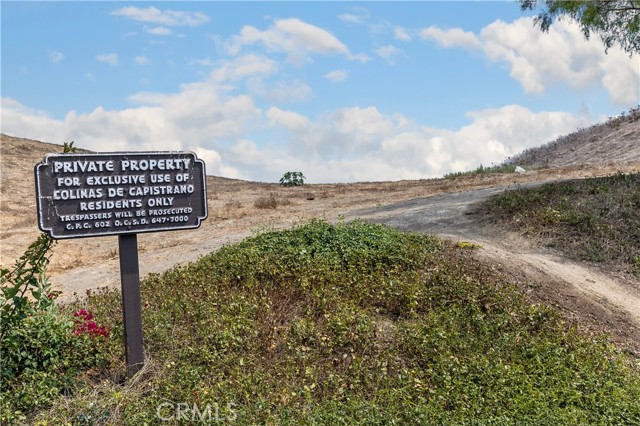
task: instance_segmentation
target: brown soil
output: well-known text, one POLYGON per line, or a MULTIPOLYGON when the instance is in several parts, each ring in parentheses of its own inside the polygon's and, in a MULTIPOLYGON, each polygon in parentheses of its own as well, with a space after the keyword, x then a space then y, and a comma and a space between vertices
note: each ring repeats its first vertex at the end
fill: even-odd
MULTIPOLYGON (((285 188, 277 184, 250 182, 207 176, 209 216, 198 229, 193 230, 139 234, 138 239, 141 275, 165 270, 175 265, 185 264, 230 242, 238 241, 256 231, 267 228, 283 229, 316 217, 334 221, 344 217, 365 217, 403 227, 392 218, 407 215, 419 221, 420 209, 416 208, 411 216, 412 207, 427 205, 441 197, 450 197, 449 206, 461 213, 471 204, 462 202, 456 209, 456 203, 472 190, 481 190, 479 199, 503 188, 526 183, 609 175, 618 172, 640 172, 640 158, 627 158, 618 164, 609 156, 607 164, 574 164, 569 166, 529 171, 523 174, 472 175, 449 179, 441 179, 343 184, 305 185, 301 187, 285 188)), ((490 231, 472 231, 480 228, 469 215, 464 221, 444 215, 429 228, 416 229, 483 244, 482 255, 501 263, 503 268, 523 283, 523 288, 533 299, 548 302, 560 307, 568 317, 599 331, 608 331, 624 347, 640 355, 640 309, 633 309, 639 294, 625 283, 594 270, 583 271, 584 267, 565 261, 558 253, 549 254, 527 244, 490 231)), ((60 153, 62 146, 0 135, 0 266, 10 267, 40 233, 37 225, 33 168, 48 153, 60 153)), ((118 238, 112 236, 59 241, 54 248, 49 271, 50 280, 66 300, 100 287, 119 285, 118 238)), ((618 134, 638 136, 639 121, 635 121, 618 134)), ((640 142, 637 138, 628 140, 630 153, 640 142)))

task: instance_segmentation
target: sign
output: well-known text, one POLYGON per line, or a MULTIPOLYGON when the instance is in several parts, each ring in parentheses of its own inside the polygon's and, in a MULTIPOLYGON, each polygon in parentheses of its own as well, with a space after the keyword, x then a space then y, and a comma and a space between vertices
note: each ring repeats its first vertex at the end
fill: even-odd
POLYGON ((190 152, 130 152, 124 153, 70 154, 51 154, 35 167, 36 194, 40 229, 56 239, 118 235, 127 377, 135 375, 144 365, 144 360, 137 238, 137 233, 197 228, 207 215, 205 164, 190 152))
POLYGON ((205 165, 193 152, 128 152, 122 153, 72 154, 48 154, 43 161, 35 167, 36 194, 40 229, 58 239, 115 235, 197 228, 207 216, 205 165))

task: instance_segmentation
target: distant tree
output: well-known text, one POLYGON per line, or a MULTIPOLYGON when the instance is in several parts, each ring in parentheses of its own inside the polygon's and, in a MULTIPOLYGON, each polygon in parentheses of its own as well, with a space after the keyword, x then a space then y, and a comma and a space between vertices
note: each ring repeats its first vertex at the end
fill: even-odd
POLYGON ((304 184, 305 176, 300 172, 296 171, 292 172, 286 172, 283 176, 279 181, 282 186, 300 186, 304 184))
POLYGON ((542 31, 547 32, 554 20, 568 17, 574 20, 580 25, 583 34, 587 40, 593 32, 599 34, 605 45, 605 52, 616 43, 631 56, 635 53, 640 53, 640 0, 546 0, 542 1, 536 0, 520 0, 521 10, 524 11, 536 9, 540 3, 544 3, 540 12, 535 19, 535 23, 542 31))

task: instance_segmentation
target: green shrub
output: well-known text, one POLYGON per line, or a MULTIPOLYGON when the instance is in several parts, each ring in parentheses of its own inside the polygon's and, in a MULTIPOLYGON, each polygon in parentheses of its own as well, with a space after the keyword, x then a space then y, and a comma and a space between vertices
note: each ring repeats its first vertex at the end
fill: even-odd
POLYGON ((89 312, 81 311, 72 314, 69 310, 61 309, 55 304, 57 293, 52 291, 45 277, 45 269, 53 240, 43 233, 38 239, 17 262, 13 270, 2 270, 0 277, 2 293, 0 308, 2 328, 0 335, 0 424, 17 424, 36 408, 46 407, 61 393, 70 391, 74 386, 74 377, 90 366, 99 365, 104 358, 101 353, 102 339, 108 336, 108 331, 102 326, 98 326, 89 312))
POLYGON ((300 172, 294 171, 296 172, 286 172, 280 180, 280 184, 287 187, 294 186, 301 186, 304 184, 305 176, 300 172))

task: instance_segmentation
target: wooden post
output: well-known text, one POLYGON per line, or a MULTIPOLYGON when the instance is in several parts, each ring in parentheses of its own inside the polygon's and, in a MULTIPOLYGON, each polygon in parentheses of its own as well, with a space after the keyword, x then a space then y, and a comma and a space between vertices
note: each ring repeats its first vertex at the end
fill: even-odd
POLYGON ((129 379, 141 369, 144 364, 143 341, 141 308, 138 253, 137 246, 137 234, 125 234, 119 236, 119 254, 121 278, 122 298, 125 336, 126 374, 129 379))

